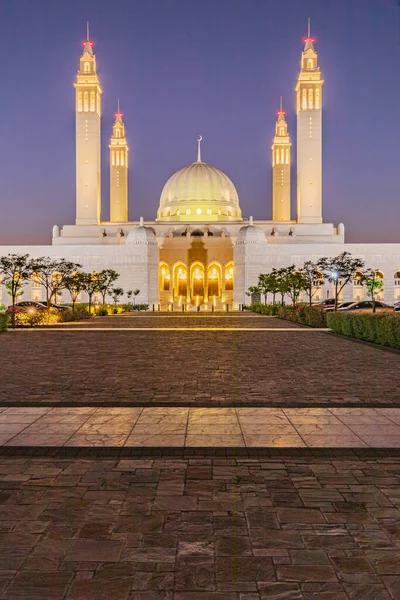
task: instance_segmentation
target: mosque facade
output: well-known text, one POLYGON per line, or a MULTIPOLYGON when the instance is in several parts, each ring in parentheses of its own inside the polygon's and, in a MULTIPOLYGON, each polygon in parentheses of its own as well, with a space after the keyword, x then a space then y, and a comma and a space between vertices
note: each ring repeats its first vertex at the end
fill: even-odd
MULTIPOLYGON (((322 153, 323 80, 314 40, 309 31, 301 57, 300 71, 296 87, 297 135, 297 212, 292 216, 290 207, 292 146, 282 102, 278 113, 272 147, 272 220, 255 220, 243 217, 236 187, 226 174, 202 160, 201 135, 198 139, 197 160, 173 174, 163 187, 155 221, 130 221, 128 211, 129 148, 122 114, 118 107, 109 144, 110 191, 110 221, 101 220, 101 104, 102 92, 92 43, 88 36, 84 43, 75 84, 76 137, 76 224, 53 227, 51 246, 0 246, 0 255, 16 252, 71 260, 81 264, 85 272, 113 268, 121 274, 117 284, 125 289, 141 289, 136 301, 167 309, 188 309, 235 308, 250 301, 246 293, 249 287, 257 284, 259 274, 293 264, 299 267, 307 260, 316 261, 323 256, 334 256, 345 251, 363 259, 367 267, 379 271, 385 283, 379 298, 389 303, 400 299, 400 244, 346 244, 344 224, 335 224, 323 222, 322 153)), ((342 300, 362 300, 365 296, 364 285, 355 282, 344 287, 342 300)), ((314 301, 333 296, 332 285, 320 276, 314 301)), ((25 286, 23 299, 41 300, 43 291, 32 283, 25 286)), ((5 290, 1 289, 0 301, 6 302, 5 290)))

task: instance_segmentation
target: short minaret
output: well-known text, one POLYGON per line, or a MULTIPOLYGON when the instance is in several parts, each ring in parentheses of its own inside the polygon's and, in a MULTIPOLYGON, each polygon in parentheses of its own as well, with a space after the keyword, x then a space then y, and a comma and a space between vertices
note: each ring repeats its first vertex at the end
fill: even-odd
POLYGON ((318 63, 318 56, 314 48, 315 39, 311 37, 309 20, 308 36, 305 40, 305 46, 301 60, 301 69, 296 87, 297 97, 297 218, 299 223, 322 223, 322 87, 324 83, 318 63))
POLYGON ((123 115, 120 110, 118 99, 118 110, 115 116, 115 121, 113 127, 113 131, 109 146, 110 150, 110 222, 128 222, 128 154, 129 150, 125 136, 125 127, 122 119, 123 115))
POLYGON ((76 225, 83 225, 99 224, 101 216, 101 135, 100 131, 101 119, 101 96, 102 92, 96 70, 96 60, 93 50, 93 44, 90 40, 89 33, 89 27, 87 27, 87 37, 83 44, 83 50, 80 60, 80 66, 75 83, 76 95, 76 225))
POLYGON ((272 148, 272 164, 273 172, 272 183, 273 187, 272 192, 272 217, 273 221, 290 221, 290 207, 291 185, 290 169, 291 167, 291 145, 287 122, 285 116, 285 112, 282 107, 282 97, 276 125, 276 131, 272 148))

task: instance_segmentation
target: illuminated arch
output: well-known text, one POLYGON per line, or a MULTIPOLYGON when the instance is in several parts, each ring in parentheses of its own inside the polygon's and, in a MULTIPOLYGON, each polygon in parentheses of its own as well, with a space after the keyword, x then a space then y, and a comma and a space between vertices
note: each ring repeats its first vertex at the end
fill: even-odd
POLYGON ((160 261, 159 268, 159 287, 160 291, 164 292, 165 291, 170 291, 171 283, 171 278, 170 267, 168 263, 164 261, 160 261))
POLYGON ((229 261, 225 266, 224 273, 224 285, 225 291, 233 291, 234 287, 234 265, 233 261, 229 261))
POLYGON ((175 263, 173 267, 173 287, 174 297, 184 299, 187 297, 188 287, 188 269, 186 264, 180 261, 175 263))
POLYGON ((217 261, 213 261, 207 265, 207 291, 208 299, 214 301, 220 298, 221 294, 222 286, 222 265, 217 261))
POLYGON ((201 302, 204 297, 205 293, 205 268, 203 263, 199 261, 194 261, 190 266, 190 290, 192 299, 198 304, 201 302))

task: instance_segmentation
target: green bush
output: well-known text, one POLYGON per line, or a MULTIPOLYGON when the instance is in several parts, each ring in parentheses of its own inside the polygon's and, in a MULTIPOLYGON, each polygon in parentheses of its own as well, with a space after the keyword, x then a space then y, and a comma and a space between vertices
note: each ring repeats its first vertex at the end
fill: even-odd
POLYGON ((69 310, 60 312, 59 317, 59 322, 69 322, 82 320, 90 318, 88 313, 87 310, 77 309, 75 311, 69 310))
POLYGON ((281 305, 273 304, 268 304, 256 303, 247 308, 252 311, 257 313, 262 314, 269 316, 277 316, 280 306, 281 305))
POLYGON ((0 314, 0 334, 1 332, 5 332, 8 330, 9 318, 7 314, 0 314))
POLYGON ((327 319, 328 325, 335 333, 378 344, 396 349, 400 349, 400 314, 392 313, 379 313, 375 314, 369 313, 364 314, 360 313, 355 313, 351 314, 342 312, 332 312, 327 314, 327 319))
POLYGON ((278 316, 279 318, 305 325, 311 327, 322 328, 327 327, 326 314, 322 308, 315 306, 300 304, 295 307, 291 306, 254 304, 249 307, 251 311, 270 316, 278 316))

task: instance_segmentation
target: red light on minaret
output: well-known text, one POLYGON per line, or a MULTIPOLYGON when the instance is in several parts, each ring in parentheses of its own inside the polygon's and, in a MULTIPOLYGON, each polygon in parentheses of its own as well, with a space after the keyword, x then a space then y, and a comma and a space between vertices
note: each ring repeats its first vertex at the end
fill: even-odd
POLYGON ((305 44, 310 41, 313 43, 317 42, 316 41, 316 39, 311 37, 308 37, 303 39, 303 43, 305 44))
POLYGON ((114 114, 115 118, 121 117, 121 118, 123 117, 123 113, 119 112, 117 112, 114 114))
POLYGON ((87 40, 82 42, 82 46, 85 47, 88 43, 92 48, 94 44, 94 43, 95 42, 87 40))

